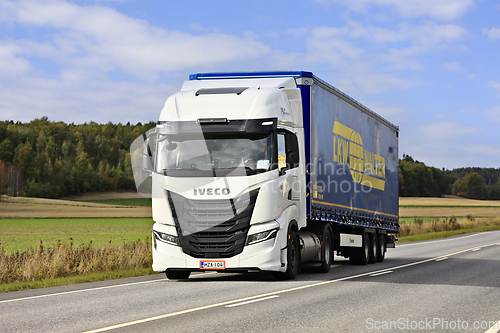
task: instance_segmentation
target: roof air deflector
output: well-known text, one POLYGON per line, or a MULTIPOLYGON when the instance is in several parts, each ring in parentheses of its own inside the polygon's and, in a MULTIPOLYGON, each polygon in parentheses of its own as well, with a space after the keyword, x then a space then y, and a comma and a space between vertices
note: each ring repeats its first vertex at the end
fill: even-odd
POLYGON ((201 95, 220 94, 234 94, 239 95, 249 87, 227 87, 225 88, 203 88, 196 91, 195 95, 197 96, 201 95))

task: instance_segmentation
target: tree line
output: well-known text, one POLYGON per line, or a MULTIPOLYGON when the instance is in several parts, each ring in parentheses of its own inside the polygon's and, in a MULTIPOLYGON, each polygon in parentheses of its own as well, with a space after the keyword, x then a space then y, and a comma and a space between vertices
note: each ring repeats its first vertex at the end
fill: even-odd
MULTIPOLYGON (((99 124, 92 122, 79 125, 50 121, 45 117, 26 123, 7 121, 0 122, 0 193, 12 196, 26 196, 52 198, 69 197, 86 193, 113 190, 136 190, 131 165, 130 146, 135 139, 155 126, 154 121, 144 124, 99 124)), ((488 168, 462 168, 451 170, 439 169, 427 166, 408 155, 403 155, 403 159, 399 161, 399 195, 405 197, 436 197, 452 194, 474 199, 500 199, 500 169, 488 168)))
POLYGON ((451 170, 439 169, 427 166, 424 163, 414 160, 411 156, 403 154, 403 159, 399 161, 399 195, 402 197, 438 197, 452 194, 472 199, 479 199, 500 200, 500 168, 459 168, 451 170))
POLYGON ((135 190, 129 149, 133 140, 155 126, 154 121, 144 124, 98 124, 94 122, 77 125, 51 121, 46 116, 26 123, 7 121, 0 122, 0 193, 16 196, 23 196, 57 198, 79 195, 89 192, 97 192, 111 190, 135 190))

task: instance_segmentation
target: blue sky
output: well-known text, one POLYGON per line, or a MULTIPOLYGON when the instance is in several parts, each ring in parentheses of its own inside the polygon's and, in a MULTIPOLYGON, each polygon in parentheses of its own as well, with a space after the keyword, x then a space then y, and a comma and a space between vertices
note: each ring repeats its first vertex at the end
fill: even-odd
POLYGON ((166 1, 125 0, 121 1, 12 1, 0 0, 0 119, 27 122, 47 115, 50 120, 80 123, 94 121, 100 123, 132 123, 156 120, 166 98, 179 89, 190 73, 213 71, 310 70, 400 127, 400 157, 404 153, 435 167, 453 168, 472 166, 500 168, 500 3, 492 0, 366 0, 166 1))

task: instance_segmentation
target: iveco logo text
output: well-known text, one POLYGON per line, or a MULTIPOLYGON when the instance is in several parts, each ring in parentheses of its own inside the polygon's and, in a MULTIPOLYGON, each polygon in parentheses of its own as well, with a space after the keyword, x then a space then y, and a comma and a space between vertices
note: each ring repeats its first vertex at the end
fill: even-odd
POLYGON ((228 188, 200 188, 196 189, 193 189, 194 193, 194 195, 229 195, 230 193, 230 189, 228 188))

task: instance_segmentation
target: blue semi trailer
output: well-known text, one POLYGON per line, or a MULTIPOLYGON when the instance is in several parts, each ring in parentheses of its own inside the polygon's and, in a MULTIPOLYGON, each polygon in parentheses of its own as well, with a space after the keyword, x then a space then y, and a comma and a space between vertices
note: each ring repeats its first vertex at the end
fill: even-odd
POLYGON ((191 272, 212 270, 225 272, 270 271, 280 278, 294 279, 301 265, 315 265, 319 271, 329 272, 335 253, 348 259, 356 265, 383 261, 387 248, 394 247, 395 235, 399 231, 398 212, 398 127, 311 73, 303 71, 278 72, 206 73, 193 74, 178 92, 167 99, 154 132, 148 137, 143 156, 143 168, 151 173, 153 212, 153 270, 164 272, 171 279, 187 279, 191 272))

